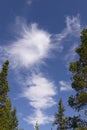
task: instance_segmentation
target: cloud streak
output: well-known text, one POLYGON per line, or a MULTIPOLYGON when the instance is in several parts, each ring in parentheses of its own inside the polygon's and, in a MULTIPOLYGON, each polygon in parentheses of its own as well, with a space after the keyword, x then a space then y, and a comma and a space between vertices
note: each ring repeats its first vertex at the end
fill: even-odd
POLYGON ((53 82, 48 80, 49 79, 47 79, 41 74, 33 74, 33 76, 26 81, 26 82, 29 87, 24 88, 23 91, 22 95, 21 96, 27 99, 29 103, 34 109, 34 114, 25 118, 25 120, 29 123, 33 123, 34 125, 37 120, 40 123, 38 124, 43 124, 49 122, 48 117, 49 116, 44 115, 43 110, 44 110, 51 107, 55 105, 56 103, 53 97, 56 95, 56 88, 53 82))
POLYGON ((26 28, 25 27, 23 33, 22 31, 22 36, 15 41, 14 40, 13 44, 6 47, 4 47, 4 51, 6 52, 4 56, 5 57, 7 57, 10 61, 11 62, 13 67, 15 68, 19 68, 23 67, 28 68, 34 65, 39 63, 45 59, 43 58, 47 58, 49 54, 48 54, 52 46, 51 47, 51 43, 50 34, 45 31, 44 31, 40 29, 39 30, 36 24, 32 24, 28 29, 26 28))
POLYGON ((56 35, 56 37, 59 43, 61 42, 70 35, 77 37, 78 37, 81 31, 81 26, 79 16, 75 17, 74 16, 72 17, 67 16, 66 19, 66 28, 64 29, 63 30, 61 33, 56 35))
POLYGON ((78 43, 76 43, 72 45, 68 51, 68 52, 65 56, 64 60, 68 63, 74 60, 76 60, 74 59, 78 56, 77 55, 75 51, 75 50, 78 46, 78 43))
POLYGON ((60 90, 61 91, 70 91, 71 90, 71 86, 70 82, 68 82, 61 80, 60 82, 59 80, 60 90))
POLYGON ((43 125, 53 121, 53 116, 49 116, 41 111, 42 110, 36 110, 33 115, 29 116, 28 116, 25 118, 23 119, 29 124, 33 124, 35 126, 36 121, 40 122, 39 123, 39 125, 43 125))
POLYGON ((34 74, 31 78, 27 79, 29 81, 26 81, 27 85, 31 87, 28 87, 24 88, 22 96, 28 99, 31 106, 33 106, 36 110, 37 108, 40 109, 44 109, 50 107, 52 107, 55 103, 55 102, 52 97, 55 96, 56 92, 55 88, 54 83, 50 81, 43 76, 41 75, 43 74, 34 74))

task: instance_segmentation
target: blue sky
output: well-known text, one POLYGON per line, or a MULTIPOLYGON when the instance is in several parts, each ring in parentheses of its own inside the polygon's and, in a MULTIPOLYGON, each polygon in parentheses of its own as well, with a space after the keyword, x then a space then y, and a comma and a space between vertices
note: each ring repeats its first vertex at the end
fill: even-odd
POLYGON ((0 68, 6 59, 10 60, 8 79, 9 81, 10 91, 9 95, 11 99, 13 107, 16 106, 17 110, 17 114, 19 121, 19 127, 24 128, 24 130, 30 130, 28 129, 34 130, 34 126, 36 121, 38 121, 41 130, 47 130, 52 128, 52 122, 54 118, 54 114, 57 110, 57 104, 60 98, 62 98, 64 105, 66 109, 66 115, 73 115, 74 111, 68 106, 67 101, 68 97, 75 92, 71 88, 71 83, 70 79, 71 75, 68 69, 69 62, 74 61, 77 57, 77 56, 74 50, 80 43, 80 33, 82 29, 86 27, 87 19, 86 8, 87 2, 86 0, 82 1, 76 0, 66 0, 68 1, 62 0, 5 0, 0 0, 0 68))

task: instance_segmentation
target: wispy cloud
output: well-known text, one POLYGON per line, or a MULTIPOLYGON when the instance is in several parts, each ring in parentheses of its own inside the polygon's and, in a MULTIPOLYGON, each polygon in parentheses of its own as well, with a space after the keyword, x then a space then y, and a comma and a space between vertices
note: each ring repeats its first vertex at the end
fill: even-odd
POLYGON ((67 16, 66 19, 66 26, 61 33, 60 33, 56 35, 56 40, 58 41, 59 47, 60 45, 62 49, 61 53, 63 57, 62 56, 62 60, 64 60, 65 64, 65 66, 68 66, 70 62, 76 59, 77 57, 77 53, 76 55, 75 49, 78 47, 79 43, 80 35, 82 28, 81 22, 80 20, 80 16, 78 15, 76 16, 71 17, 67 16), (63 52, 65 53, 62 53, 63 52))
POLYGON ((29 124, 33 124, 35 126, 36 121, 40 122, 39 123, 39 125, 43 125, 53 121, 53 116, 48 116, 47 112, 46 114, 42 112, 43 111, 36 109, 38 110, 35 110, 33 114, 29 116, 28 116, 25 118, 23 119, 29 124))
MULTIPOLYGON (((0 53, 2 58, 0 59, 9 59, 10 63, 13 68, 19 68, 23 67, 27 68, 32 67, 32 66, 37 64, 41 64, 44 60, 45 59, 49 57, 53 57, 51 55, 53 49, 55 49, 59 52, 63 51, 63 46, 64 48, 63 42, 64 44, 64 39, 67 39, 68 37, 68 35, 74 35, 76 37, 80 34, 81 28, 79 17, 68 17, 67 15, 66 20, 66 28, 59 34, 54 34, 52 35, 46 31, 38 27, 39 26, 35 23, 32 24, 28 26, 26 23, 22 23, 19 17, 16 21, 16 25, 17 23, 18 25, 19 30, 17 30, 16 39, 12 41, 12 43, 7 46, 1 46, 0 49, 0 53)), ((66 57, 68 57, 67 55, 66 57)))
POLYGON ((67 91, 71 90, 71 86, 70 82, 65 81, 61 80, 60 82, 59 80, 60 90, 61 91, 67 91))
POLYGON ((33 76, 28 79, 27 80, 26 82, 29 87, 24 88, 22 96, 28 99, 31 106, 33 106, 35 108, 44 109, 50 107, 55 104, 55 102, 53 98, 51 97, 54 96, 55 96, 56 92, 54 84, 52 81, 50 81, 43 76, 41 75, 43 74, 34 74, 33 76))
POLYGON ((65 37, 66 39, 68 35, 72 35, 76 37, 78 37, 81 31, 81 26, 79 16, 75 17, 74 16, 72 17, 67 16, 66 19, 66 27, 61 33, 56 35, 56 37, 58 41, 58 42, 62 42, 63 39, 64 41, 65 37))
MULTIPOLYGON (((10 61, 11 67, 15 70, 21 69, 21 73, 20 76, 22 76, 22 71, 25 71, 26 68, 29 72, 30 70, 30 68, 33 67, 35 68, 35 65, 40 65, 45 59, 50 57, 51 51, 56 47, 53 47, 51 36, 48 32, 44 30, 39 28, 37 24, 32 24, 29 26, 28 27, 26 23, 23 23, 21 24, 19 19, 17 19, 17 25, 20 30, 17 31, 17 33, 16 40, 13 40, 12 44, 10 44, 7 46, 1 46, 1 50, 2 60, 8 59, 10 61), (19 27, 20 26, 22 27, 19 27)), ((55 105, 56 102, 55 101, 53 97, 56 95, 55 86, 53 82, 49 80, 41 74, 32 74, 32 76, 26 77, 26 76, 24 77, 28 79, 25 81, 25 85, 23 90, 22 97, 26 98, 31 106, 34 108, 34 115, 30 116, 30 119, 28 123, 34 123, 38 119, 39 122, 40 120, 39 124, 44 124, 50 121, 49 116, 43 113, 43 111, 55 105), (25 87, 28 86, 30 87, 25 87)), ((24 79, 20 82, 23 84, 24 79)), ((28 117, 25 117, 25 119, 26 121, 28 117)), ((20 75, 17 72, 18 76, 20 75)))
POLYGON ((44 77, 42 74, 34 74, 31 78, 27 79, 27 81, 26 82, 29 87, 24 88, 23 91, 22 95, 21 96, 25 98, 29 101, 29 103, 34 109, 34 114, 30 116, 31 117, 26 117, 26 121, 29 118, 28 123, 35 123, 37 120, 39 123, 40 124, 46 124, 44 123, 49 122, 48 117, 49 116, 44 115, 43 110, 44 110, 51 107, 55 105, 56 103, 53 97, 56 95, 56 88, 53 82, 44 77), (38 114, 39 112, 39 116, 38 114))
POLYGON ((75 59, 77 56, 76 52, 75 51, 75 50, 78 46, 78 42, 77 44, 75 43, 76 44, 72 45, 65 56, 65 62, 66 60, 68 64, 69 62, 74 60, 75 60, 75 59))
POLYGON ((11 66, 15 68, 19 68, 23 67, 28 68, 36 64, 39 64, 42 60, 43 62, 44 58, 47 58, 50 53, 50 49, 52 48, 50 34, 45 31, 38 28, 37 25, 38 24, 31 24, 29 27, 25 26, 21 27, 23 28, 23 30, 21 33, 20 31, 21 35, 21 36, 16 39, 17 40, 12 42, 14 43, 10 45, 5 47, 5 46, 2 48, 3 52, 6 52, 1 54, 3 54, 3 56, 1 57, 7 58, 9 59, 11 64, 13 65, 11 66))
POLYGON ((32 0, 26 0, 28 5, 31 5, 32 4, 32 0))

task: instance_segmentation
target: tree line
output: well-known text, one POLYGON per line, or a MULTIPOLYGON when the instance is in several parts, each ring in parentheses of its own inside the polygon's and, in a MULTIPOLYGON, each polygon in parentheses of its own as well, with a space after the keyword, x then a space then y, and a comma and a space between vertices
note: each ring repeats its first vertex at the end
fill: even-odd
MULTIPOLYGON (((64 115, 65 109, 64 105, 63 107, 63 103, 62 99, 59 100, 58 105, 58 110, 55 115, 55 119, 53 123, 53 124, 57 126, 57 130, 87 130, 87 109, 86 111, 87 105, 87 29, 83 29, 83 30, 80 37, 81 39, 81 43, 78 48, 75 49, 76 54, 77 52, 78 58, 76 61, 70 63, 69 66, 69 71, 71 72, 72 76, 73 77, 70 77, 72 82, 71 86, 74 91, 75 91, 75 95, 71 95, 67 101, 70 107, 74 110, 78 112, 81 112, 81 114, 75 115, 73 117, 67 116, 64 115)), ((2 69, 0 73, 0 130, 24 130, 18 128, 18 121, 16 112, 16 108, 12 109, 12 105, 9 97, 8 96, 9 88, 8 79, 7 81, 8 69, 9 62, 8 60, 3 64, 2 69)), ((39 129, 37 122, 35 127, 36 129, 37 130, 39 129)))

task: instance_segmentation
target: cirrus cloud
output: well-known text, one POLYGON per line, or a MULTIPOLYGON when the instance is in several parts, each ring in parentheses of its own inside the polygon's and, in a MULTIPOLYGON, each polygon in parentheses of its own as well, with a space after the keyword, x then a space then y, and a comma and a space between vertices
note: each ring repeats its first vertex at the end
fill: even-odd
POLYGON ((31 106, 33 107, 34 111, 33 115, 28 116, 23 119, 29 123, 29 124, 33 124, 34 125, 37 120, 39 122, 39 124, 43 124, 47 123, 52 120, 52 117, 50 121, 49 118, 50 120, 49 116, 43 113, 43 110, 47 109, 55 105, 56 103, 53 97, 56 95, 56 88, 53 82, 47 79, 41 74, 33 74, 33 76, 26 81, 26 82, 28 86, 29 87, 24 88, 23 91, 22 95, 20 96, 26 98, 31 106))
POLYGON ((59 80, 60 90, 61 91, 70 91, 71 90, 71 86, 70 82, 65 81, 61 80, 60 82, 59 80))
POLYGON ((80 35, 81 29, 82 28, 80 22, 79 16, 75 17, 74 16, 72 17, 67 16, 66 19, 66 28, 64 28, 62 32, 56 35, 56 37, 59 43, 63 41, 65 39, 70 35, 76 37, 78 37, 80 35))
POLYGON ((3 57, 7 57, 10 61, 11 62, 13 67, 16 68, 14 67, 18 68, 22 67, 29 68, 29 66, 33 66, 33 65, 37 64, 43 60, 43 59, 48 57, 49 50, 50 50, 52 46, 51 47, 51 43, 50 34, 40 29, 39 30, 36 24, 32 24, 28 29, 24 27, 24 29, 22 33, 20 38, 19 38, 10 45, 5 47, 3 47, 3 51, 5 51, 6 52, 3 57))
POLYGON ((53 121, 53 116, 49 116, 41 111, 42 110, 37 110, 34 112, 35 113, 31 115, 26 117, 26 118, 23 119, 29 124, 33 124, 35 126, 36 121, 40 122, 39 123, 39 125, 43 125, 53 121))
MULTIPOLYGON (((16 39, 12 41, 12 43, 6 46, 0 46, 0 51, 1 59, 8 59, 10 61, 11 67, 16 68, 23 68, 21 67, 29 68, 35 65, 37 65, 43 63, 46 58, 52 57, 51 54, 52 52, 53 54, 53 49, 57 49, 59 51, 57 52, 62 52, 64 47, 63 42, 64 44, 64 39, 67 39, 68 37, 68 35, 75 36, 75 37, 79 36, 79 35, 81 31, 81 26, 80 22, 79 17, 71 17, 67 16, 66 19, 66 28, 64 28, 62 32, 58 34, 54 34, 52 35, 46 31, 38 27, 39 26, 35 23, 32 23, 32 24, 28 26, 26 23, 27 22, 21 22, 20 18, 17 18, 16 23, 19 29, 16 32, 16 39)), ((25 21, 24 19, 23 21, 25 21)))
POLYGON ((31 106, 33 106, 36 110, 37 108, 39 109, 43 109, 51 107, 56 104, 55 103, 55 102, 53 98, 52 97, 56 95, 56 91, 54 83, 51 81, 50 81, 43 76, 41 75, 43 74, 34 74, 31 78, 27 79, 27 80, 26 82, 29 87, 27 87, 23 89, 23 93, 22 96, 28 99, 31 106))

